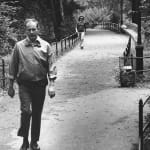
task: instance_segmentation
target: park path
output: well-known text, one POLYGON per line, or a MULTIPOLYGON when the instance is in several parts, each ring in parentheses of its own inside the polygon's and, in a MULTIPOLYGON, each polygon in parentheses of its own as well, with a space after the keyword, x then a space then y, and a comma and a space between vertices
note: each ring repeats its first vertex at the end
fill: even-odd
MULTIPOLYGON (((80 50, 78 46, 63 56, 57 61, 58 73, 58 78, 56 82, 56 98, 50 99, 47 95, 42 119, 42 126, 40 142, 41 150, 134 150, 137 145, 138 139, 138 101, 140 97, 146 97, 149 93, 149 89, 134 87, 136 88, 120 88, 118 82, 114 79, 118 73, 118 57, 122 55, 128 41, 128 36, 119 34, 108 31, 88 30, 85 39, 85 43, 84 50, 80 50)), ((12 136, 14 140, 9 143, 13 150, 20 146, 21 142, 16 136, 17 129, 12 131, 12 136)))

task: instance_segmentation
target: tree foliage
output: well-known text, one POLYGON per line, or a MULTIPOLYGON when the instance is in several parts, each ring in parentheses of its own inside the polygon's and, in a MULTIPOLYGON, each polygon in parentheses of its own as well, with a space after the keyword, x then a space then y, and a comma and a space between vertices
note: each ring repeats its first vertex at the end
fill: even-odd
MULTIPOLYGON (((21 40, 24 36, 24 19, 27 18, 35 17, 39 22, 41 30, 41 36, 46 40, 50 42, 54 40, 58 40, 63 37, 75 31, 75 26, 78 16, 81 15, 85 16, 86 22, 92 25, 98 23, 102 21, 109 21, 117 23, 120 23, 121 0, 6 0, 0 0, 0 55, 10 50, 16 40, 21 40)), ((123 15, 124 23, 132 21, 133 14, 132 11, 132 5, 134 0, 123 0, 123 15)), ((146 7, 150 8, 150 0, 142 0, 142 5, 146 5, 146 7)), ((150 11, 149 11, 144 15, 149 15, 150 11)), ((145 28, 150 28, 147 22, 147 27, 145 28)))
POLYGON ((109 11, 108 11, 106 7, 101 9, 100 9, 96 7, 91 7, 93 8, 89 8, 82 12, 77 13, 76 20, 79 18, 77 17, 81 15, 85 17, 85 22, 87 22, 91 28, 93 25, 100 23, 98 22, 107 21, 108 21, 110 17, 109 11))
POLYGON ((44 39, 50 42, 54 40, 58 40, 64 36, 65 36, 73 32, 74 32, 74 20, 72 16, 73 16, 74 10, 78 9, 80 6, 73 1, 75 0, 22 0, 0 0, 0 54, 7 54, 12 48, 16 40, 20 40, 25 37, 24 32, 24 22, 25 18, 29 18, 33 17, 37 19, 39 22, 40 27, 41 35, 44 39))
MULTIPOLYGON (((0 54, 3 55, 6 53, 9 53, 12 47, 13 45, 14 47, 14 43, 16 40, 15 36, 15 32, 14 30, 11 26, 11 24, 13 24, 16 20, 15 21, 16 12, 21 8, 13 6, 12 6, 7 3, 7 2, 4 1, 0 3, 0 54)), ((15 4, 17 1, 12 2, 11 4, 15 4)))
POLYGON ((87 1, 80 1, 80 3, 84 3, 86 7, 87 8, 83 11, 79 11, 76 16, 82 15, 85 16, 87 22, 92 25, 93 24, 100 23, 98 22, 105 21, 111 21, 117 23, 118 23, 120 18, 119 14, 120 16, 119 10, 120 12, 120 3, 119 1, 121 0, 110 0, 112 1, 108 0, 89 0, 87 1))

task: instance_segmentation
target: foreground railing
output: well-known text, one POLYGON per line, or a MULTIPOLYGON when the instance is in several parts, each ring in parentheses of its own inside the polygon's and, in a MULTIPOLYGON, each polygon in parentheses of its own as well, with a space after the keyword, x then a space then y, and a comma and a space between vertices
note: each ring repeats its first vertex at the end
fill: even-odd
POLYGON ((137 76, 137 82, 140 76, 141 78, 142 76, 142 80, 145 81, 150 81, 150 65, 149 67, 150 61, 150 56, 139 57, 135 57, 132 55, 128 56, 130 57, 119 57, 119 66, 120 70, 125 66, 131 66, 132 70, 134 70, 137 76), (144 65, 143 66, 143 70, 139 70, 135 69, 137 68, 137 62, 138 60, 142 60, 144 65))
POLYGON ((142 99, 139 100, 139 150, 144 150, 144 146, 148 140, 149 138, 149 134, 146 133, 148 133, 147 131, 150 127, 150 123, 149 119, 144 125, 144 119, 143 121, 144 115, 144 111, 143 113, 145 105, 148 104, 149 100, 150 101, 150 95, 145 101, 144 103, 142 99))

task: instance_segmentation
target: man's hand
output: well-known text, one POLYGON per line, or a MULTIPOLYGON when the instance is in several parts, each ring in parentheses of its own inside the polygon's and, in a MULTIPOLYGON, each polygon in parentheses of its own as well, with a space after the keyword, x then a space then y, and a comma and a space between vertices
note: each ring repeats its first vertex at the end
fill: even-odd
POLYGON ((8 95, 12 98, 13 98, 15 94, 15 90, 14 90, 13 86, 9 86, 8 93, 8 95))
POLYGON ((50 97, 51 98, 55 97, 55 91, 54 86, 50 85, 48 88, 48 94, 50 97))
POLYGON ((48 87, 48 94, 50 97, 51 98, 55 97, 55 88, 54 81, 50 80, 48 87))

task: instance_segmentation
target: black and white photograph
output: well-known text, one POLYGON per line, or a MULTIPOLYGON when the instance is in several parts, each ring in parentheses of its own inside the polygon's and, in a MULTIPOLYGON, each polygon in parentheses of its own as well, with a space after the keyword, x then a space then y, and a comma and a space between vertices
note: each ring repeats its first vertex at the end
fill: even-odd
POLYGON ((150 0, 0 0, 0 150, 150 150, 150 0))

